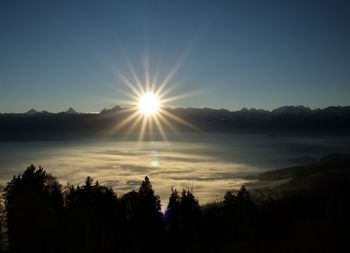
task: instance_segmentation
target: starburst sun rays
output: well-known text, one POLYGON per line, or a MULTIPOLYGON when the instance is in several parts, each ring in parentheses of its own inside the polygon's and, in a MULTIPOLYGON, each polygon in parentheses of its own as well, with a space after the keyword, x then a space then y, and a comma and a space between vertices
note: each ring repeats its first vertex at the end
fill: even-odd
POLYGON ((112 130, 111 133, 115 133, 125 128, 126 128, 125 134, 129 134, 138 130, 138 142, 143 141, 146 133, 159 132, 164 142, 168 141, 166 130, 176 131, 176 125, 185 127, 192 130, 199 130, 197 127, 178 115, 169 107, 169 103, 176 101, 195 94, 195 92, 171 96, 170 94, 174 87, 172 80, 178 67, 178 64, 168 73, 162 81, 159 81, 159 75, 158 70, 151 78, 148 61, 146 61, 144 74, 142 79, 133 66, 127 60, 128 71, 131 72, 127 75, 119 70, 117 70, 118 76, 122 82, 129 89, 122 92, 130 99, 121 101, 128 106, 121 112, 127 116, 121 118, 112 130))

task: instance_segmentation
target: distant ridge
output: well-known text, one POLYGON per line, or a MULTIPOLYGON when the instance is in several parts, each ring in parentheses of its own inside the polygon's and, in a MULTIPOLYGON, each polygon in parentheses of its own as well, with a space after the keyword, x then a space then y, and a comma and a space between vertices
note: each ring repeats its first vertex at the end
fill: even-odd
POLYGON ((64 113, 71 114, 78 114, 78 112, 76 112, 71 106, 69 109, 64 112, 64 113))
POLYGON ((41 111, 38 111, 32 108, 33 109, 31 109, 24 114, 26 114, 30 115, 37 114, 42 114, 49 113, 45 110, 41 111))
POLYGON ((284 113, 291 114, 306 114, 312 112, 312 111, 309 107, 305 107, 305 106, 300 105, 298 106, 285 106, 279 107, 271 111, 272 113, 279 114, 286 114, 284 113))
POLYGON ((107 109, 105 108, 100 111, 100 114, 103 114, 116 112, 122 110, 123 108, 118 105, 114 106, 113 108, 109 109, 107 109))
POLYGON ((25 113, 28 114, 35 114, 39 112, 37 111, 36 110, 32 108, 32 109, 29 110, 25 113))
MULTIPOLYGON (((283 106, 271 111, 244 108, 238 111, 231 111, 224 109, 198 108, 162 108, 173 117, 166 118, 167 124, 162 125, 163 131, 196 132, 235 133, 278 134, 345 134, 350 135, 350 106, 333 106, 322 109, 312 109, 302 106, 283 106), (184 119, 179 121, 174 119, 184 119)), ((118 134, 129 130, 134 126, 133 131, 140 131, 142 126, 132 118, 133 111, 118 106, 109 109, 105 109, 98 113, 78 113, 72 108, 60 113, 49 113, 44 111, 38 112, 34 108, 25 113, 18 113, 0 114, 0 140, 35 139, 59 138, 63 136, 67 138, 103 136, 108 133, 118 134)))
MULTIPOLYGON (((266 114, 283 115, 281 114, 290 115, 304 115, 318 113, 322 112, 323 114, 334 115, 342 115, 346 113, 350 112, 350 106, 331 106, 320 109, 322 108, 311 109, 302 105, 295 106, 291 105, 289 106, 281 106, 271 110, 260 109, 254 108, 248 108, 244 107, 239 110, 235 110, 231 111, 227 109, 222 108, 220 109, 216 109, 204 107, 203 108, 187 107, 186 108, 182 107, 173 108, 167 107, 162 109, 171 111, 175 111, 184 112, 184 111, 191 112, 223 113, 245 113, 252 114, 250 113, 259 114, 266 114)), ((111 108, 104 108, 98 113, 101 114, 112 113, 127 109, 117 105, 111 108)), ((32 109, 28 110, 25 114, 51 113, 45 110, 39 111, 32 109)), ((74 108, 70 107, 70 108, 61 113, 74 114, 80 114, 74 108)), ((12 114, 22 114, 20 113, 9 113, 12 114)))

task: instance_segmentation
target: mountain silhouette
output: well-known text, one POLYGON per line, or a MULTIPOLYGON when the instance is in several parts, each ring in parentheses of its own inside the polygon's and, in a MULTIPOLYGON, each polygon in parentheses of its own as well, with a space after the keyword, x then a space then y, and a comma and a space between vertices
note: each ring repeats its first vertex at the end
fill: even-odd
MULTIPOLYGON (((167 118, 169 124, 163 125, 164 131, 195 131, 225 133, 261 133, 265 134, 274 133, 298 133, 303 134, 310 133, 317 134, 319 133, 346 134, 350 132, 350 106, 333 106, 322 109, 312 109, 302 106, 283 106, 270 111, 252 108, 250 109, 244 108, 237 111, 231 111, 224 109, 200 108, 163 108, 168 114, 172 114, 176 118, 180 118, 190 124, 184 124, 171 118, 167 118), (191 128, 189 125, 196 126, 191 128)), ((45 111, 39 112, 33 109, 25 113, 10 113, 0 114, 0 140, 6 139, 8 140, 19 139, 48 138, 93 136, 98 137, 109 131, 128 118, 133 112, 126 108, 116 106, 110 109, 104 109, 99 113, 77 113, 72 107, 63 113, 49 113, 45 111)), ((116 134, 127 131, 134 122, 130 121, 119 128, 116 134)), ((139 131, 141 126, 136 126, 134 131, 139 131)))
POLYGON ((64 113, 71 114, 77 114, 77 113, 71 106, 69 109, 64 112, 64 113))
POLYGON ((311 113, 313 112, 310 108, 300 105, 298 106, 285 106, 279 107, 271 111, 272 113, 277 114, 290 114, 299 115, 311 113))
POLYGON ((25 113, 24 114, 28 115, 41 114, 45 114, 49 113, 49 112, 45 110, 39 111, 36 110, 32 108, 32 109, 29 110, 25 113))
POLYGON ((112 113, 117 112, 123 109, 123 108, 117 105, 110 109, 107 109, 105 108, 100 111, 100 114, 112 113))
POLYGON ((39 112, 37 111, 36 110, 32 108, 32 109, 29 110, 25 113, 28 114, 35 114, 39 112))

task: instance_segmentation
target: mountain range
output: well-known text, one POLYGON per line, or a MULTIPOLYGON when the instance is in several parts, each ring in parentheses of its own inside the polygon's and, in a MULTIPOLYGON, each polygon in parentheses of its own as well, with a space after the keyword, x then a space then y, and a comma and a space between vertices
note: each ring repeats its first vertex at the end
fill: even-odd
MULTIPOLYGON (((165 131, 193 131, 227 133, 302 133, 317 133, 348 134, 350 131, 350 106, 332 106, 321 109, 312 109, 302 106, 283 106, 270 111, 252 108, 250 109, 244 108, 237 111, 231 111, 224 109, 198 108, 163 108, 167 113, 174 116, 166 118, 167 123, 163 123, 162 126, 165 131), (176 118, 181 118, 183 122, 176 120, 176 118), (184 121, 188 123, 183 124, 184 121)), ((104 109, 99 113, 78 113, 72 108, 60 113, 52 113, 45 111, 37 111, 33 108, 25 113, 6 113, 0 114, 0 140, 25 139, 42 139, 57 137, 68 138, 92 136, 103 136, 113 130, 115 135, 129 130, 134 121, 132 120, 120 127, 116 128, 122 122, 126 120, 132 112, 129 109, 116 106, 110 109, 104 109)), ((141 123, 134 128, 135 131, 140 131, 141 123)))

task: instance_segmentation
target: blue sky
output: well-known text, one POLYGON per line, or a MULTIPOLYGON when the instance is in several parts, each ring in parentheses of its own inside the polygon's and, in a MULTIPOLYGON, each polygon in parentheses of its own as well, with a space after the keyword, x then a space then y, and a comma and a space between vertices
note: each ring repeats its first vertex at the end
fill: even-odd
POLYGON ((24 112, 31 108, 56 112, 72 107, 83 112, 96 111, 119 104, 127 98, 119 89, 128 90, 116 73, 116 68, 131 78, 126 62, 127 58, 143 79, 145 60, 148 56, 150 75, 154 74, 158 68, 160 81, 177 63, 181 63, 169 85, 173 96, 196 91, 196 95, 172 102, 170 106, 226 108, 233 110, 248 107, 270 109, 283 105, 305 105, 313 108, 334 105, 349 105, 350 93, 350 3, 346 1, 285 1, 281 0, 271 1, 195 1, 191 0, 175 1, 144 1, 15 1, 4 0, 0 2, 0 112, 24 112))

